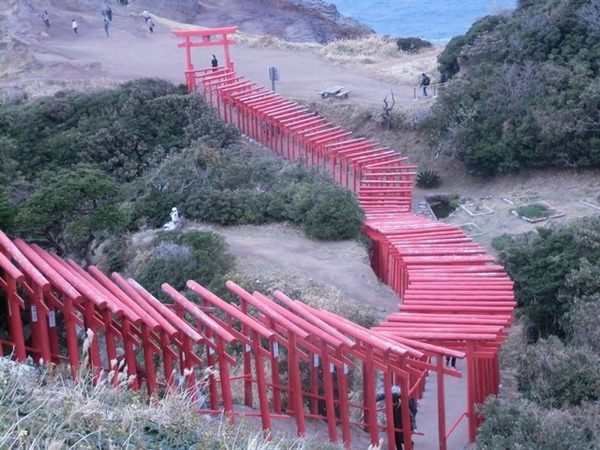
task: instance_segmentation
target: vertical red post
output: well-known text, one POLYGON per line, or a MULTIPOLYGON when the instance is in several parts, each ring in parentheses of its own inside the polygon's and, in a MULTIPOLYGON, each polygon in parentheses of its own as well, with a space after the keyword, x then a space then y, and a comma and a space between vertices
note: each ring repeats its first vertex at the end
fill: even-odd
POLYGON ((8 292, 9 324, 10 335, 14 346, 14 351, 17 361, 22 362, 26 362, 26 354, 23 330, 20 315, 20 303, 18 297, 16 282, 13 278, 7 277, 8 292))
POLYGON ((438 422, 439 450, 447 450, 446 435, 446 428, 445 405, 445 395, 444 376, 443 372, 444 370, 443 355, 439 354, 434 355, 436 359, 437 379, 437 388, 438 392, 437 396, 438 404, 438 422))

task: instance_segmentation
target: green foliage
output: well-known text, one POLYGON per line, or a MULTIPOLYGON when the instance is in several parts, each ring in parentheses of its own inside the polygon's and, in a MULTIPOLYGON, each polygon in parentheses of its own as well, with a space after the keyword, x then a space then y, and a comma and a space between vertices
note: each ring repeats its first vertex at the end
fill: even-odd
POLYGON ((362 226, 363 215, 355 197, 324 174, 315 170, 308 170, 299 164, 253 152, 239 145, 217 149, 202 143, 196 143, 180 152, 169 154, 155 169, 128 187, 132 205, 132 227, 142 223, 156 227, 168 221, 167 213, 171 206, 177 206, 186 219, 210 222, 224 225, 257 224, 273 221, 290 221, 303 227, 309 236, 324 239, 344 239, 357 237, 362 226))
POLYGON ((417 37, 408 37, 406 38, 397 38, 396 41, 399 50, 411 53, 415 53, 425 48, 430 48, 434 45, 430 42, 417 37))
POLYGON ((303 229, 308 236, 320 239, 329 240, 335 240, 356 238, 360 233, 364 216, 358 205, 354 194, 349 191, 340 189, 335 185, 324 186, 324 187, 316 192, 313 198, 313 205, 306 215, 306 217, 302 224, 303 229))
POLYGON ((238 134, 233 128, 220 121, 200 96, 185 93, 181 87, 176 87, 163 80, 143 79, 123 84, 115 89, 90 93, 60 92, 52 97, 45 97, 24 105, 0 105, 0 133, 9 144, 2 159, 15 161, 19 170, 29 179, 42 170, 68 167, 79 162, 88 162, 100 167, 121 181, 130 181, 142 174, 151 164, 160 161, 166 154, 165 150, 180 149, 199 139, 217 147, 229 145, 237 140, 238 134))
POLYGON ((594 277, 584 275, 591 272, 584 269, 589 266, 598 266, 600 262, 600 218, 595 217, 580 220, 560 229, 554 230, 539 227, 537 234, 531 233, 510 240, 507 246, 500 254, 499 259, 515 283, 515 295, 525 322, 530 339, 535 340, 552 335, 565 338, 568 326, 564 319, 575 301, 587 300, 598 283, 591 283, 592 290, 586 289, 587 281, 594 277))
POLYGON ((506 248, 509 244, 511 239, 511 235, 505 233, 499 236, 493 237, 491 243, 493 247, 493 248, 499 251, 505 250, 506 248))
POLYGON ((546 2, 522 2, 512 15, 488 16, 474 24, 467 34, 453 39, 438 59, 439 71, 450 76, 462 72, 443 91, 434 106, 427 125, 432 144, 458 156, 473 174, 484 177, 513 172, 526 168, 555 167, 600 167, 600 130, 597 111, 600 104, 600 82, 598 60, 600 52, 600 38, 594 18, 593 5, 563 0, 550 0, 546 2))
POLYGON ((16 210, 7 197, 6 193, 4 189, 0 189, 0 230, 3 230, 5 232, 10 232, 12 229, 16 210))
MULTIPOLYGON (((596 290, 595 295, 596 301, 579 302, 575 303, 566 316, 566 323, 568 342, 573 346, 588 349, 596 354, 600 354, 600 290, 596 290)), ((600 278, 595 278, 597 283, 600 278)), ((596 271, 600 270, 597 266, 596 271)))
POLYGON ((559 408, 577 406, 589 401, 597 401, 600 395, 600 380, 597 375, 600 368, 600 356, 593 352, 580 348, 565 345, 557 337, 552 337, 546 340, 540 340, 536 344, 528 346, 519 357, 517 379, 520 392, 528 399, 545 408, 559 408))
POLYGON ((474 450, 503 450, 510 449, 551 450, 574 449, 589 450, 596 449, 600 443, 597 420, 598 414, 598 405, 590 404, 583 408, 577 408, 568 410, 544 409, 531 402, 520 400, 508 402, 503 402, 496 398, 490 397, 477 411, 486 419, 478 429, 474 450))
POLYGON ((416 186, 425 189, 429 189, 438 187, 441 183, 441 179, 439 174, 436 170, 432 169, 424 169, 419 171, 416 178, 416 186))
POLYGON ((517 215, 531 219, 548 217, 551 213, 551 209, 547 206, 543 204, 538 203, 528 204, 529 205, 518 206, 516 209, 517 215))
POLYGON ((194 280, 200 284, 207 287, 216 280, 220 281, 222 276, 233 268, 234 258, 228 251, 227 245, 223 237, 211 232, 192 231, 184 232, 175 230, 173 231, 161 232, 155 237, 152 255, 135 276, 135 279, 149 291, 159 298, 165 298, 160 288, 162 283, 167 283, 179 291, 185 290, 185 283, 189 280, 194 280))
POLYGON ((135 184, 140 189, 135 192, 135 197, 131 199, 132 205, 130 213, 130 221, 128 225, 128 229, 132 230, 148 228, 159 228, 170 220, 169 213, 172 207, 180 205, 183 199, 181 194, 177 192, 172 192, 158 189, 152 185, 140 186, 142 180, 138 180, 135 184))
POLYGON ((53 172, 46 171, 41 174, 40 187, 19 207, 15 222, 20 236, 44 240, 48 246, 53 247, 60 256, 68 256, 72 253, 89 262, 89 253, 96 240, 106 234, 119 232, 126 222, 126 216, 119 208, 117 203, 118 187, 111 177, 91 165, 79 164, 68 169, 64 169, 53 172))

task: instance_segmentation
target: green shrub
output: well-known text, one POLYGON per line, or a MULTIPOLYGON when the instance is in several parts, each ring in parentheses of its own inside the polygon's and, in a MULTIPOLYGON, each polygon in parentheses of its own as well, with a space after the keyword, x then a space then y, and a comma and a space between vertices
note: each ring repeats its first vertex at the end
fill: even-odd
POLYGON ((183 200, 182 196, 177 192, 172 192, 161 190, 152 187, 148 187, 136 193, 136 198, 131 200, 129 230, 134 230, 147 227, 154 228, 160 228, 166 223, 170 221, 170 211, 172 207, 181 205, 183 200))
POLYGON ((318 191, 314 199, 314 203, 302 223, 302 227, 308 236, 320 239, 329 240, 352 239, 358 237, 362 227, 364 216, 353 193, 346 190, 342 190, 335 186, 324 187, 318 191))
POLYGON ((408 37, 406 38, 397 38, 396 43, 399 50, 411 53, 415 53, 424 48, 430 48, 434 45, 430 42, 417 37, 408 37))
POLYGON ((523 316, 529 338, 534 341, 552 335, 562 338, 566 336, 568 325, 565 320, 566 315, 577 298, 581 298, 592 293, 596 284, 591 282, 593 277, 583 276, 582 268, 588 263, 596 267, 600 262, 600 254, 597 250, 600 245, 600 218, 592 217, 575 221, 568 226, 553 230, 545 228, 538 228, 536 233, 530 233, 513 238, 499 256, 499 262, 503 265, 515 283, 515 296, 519 306, 519 311, 523 316), (588 285, 592 287, 591 291, 586 290, 588 285), (576 279, 584 280, 577 284, 576 279))
POLYGON ((499 236, 493 237, 491 243, 493 247, 493 248, 499 251, 506 249, 510 242, 511 236, 511 235, 506 233, 499 236))
POLYGON ((515 13, 488 16, 475 23, 466 35, 452 39, 438 58, 438 70, 451 77, 463 67, 463 73, 445 88, 432 107, 428 126, 432 147, 454 152, 472 174, 483 177, 530 168, 557 167, 600 167, 600 128, 589 125, 597 122, 596 112, 600 101, 600 90, 596 70, 583 69, 594 67, 597 61, 598 35, 590 20, 594 13, 593 6, 582 2, 565 2, 561 0, 550 0, 546 2, 519 2, 515 13))
POLYGON ((198 139, 217 148, 230 145, 238 140, 239 132, 219 119, 200 96, 182 92, 181 87, 177 87, 164 80, 142 79, 123 84, 116 88, 87 93, 62 91, 51 97, 41 98, 24 105, 0 105, 0 132, 11 145, 6 146, 4 158, 16 161, 26 178, 31 178, 42 169, 67 168, 81 161, 95 164, 122 181, 131 181, 166 154, 165 150, 180 150, 198 139))
POLYGON ((3 230, 5 232, 10 232, 12 229, 14 221, 14 217, 16 210, 10 202, 6 193, 3 189, 0 189, 0 230, 3 230))
POLYGON ((590 450, 598 448, 600 441, 597 429, 598 405, 589 403, 585 407, 566 410, 547 409, 541 408, 534 403, 522 400, 504 402, 498 398, 490 397, 484 404, 475 410, 485 418, 478 430, 473 450, 495 450, 518 449, 540 450, 555 449, 583 449, 590 450))
POLYGON ((153 254, 135 276, 136 280, 149 291, 160 298, 166 298, 159 287, 163 283, 167 283, 179 291, 185 290, 185 283, 191 279, 204 286, 208 286, 216 280, 220 280, 222 276, 232 269, 234 262, 234 258, 228 251, 224 237, 211 232, 192 231, 184 232, 175 230, 173 231, 160 232, 155 236, 153 254))
POLYGON ((419 171, 416 178, 416 186, 420 188, 429 189, 438 187, 441 183, 441 179, 439 173, 432 169, 424 169, 419 171))
POLYGON ((532 203, 534 204, 525 205, 517 207, 516 211, 519 216, 525 217, 531 219, 548 217, 551 213, 551 209, 547 206, 543 204, 537 203, 532 203))
POLYGON ((580 405, 585 402, 598 400, 600 396, 600 380, 597 375, 600 369, 600 357, 595 352, 581 348, 577 348, 563 344, 558 338, 552 337, 546 340, 540 340, 536 344, 528 346, 519 358, 517 378, 519 390, 527 398, 546 408, 560 408, 580 405))

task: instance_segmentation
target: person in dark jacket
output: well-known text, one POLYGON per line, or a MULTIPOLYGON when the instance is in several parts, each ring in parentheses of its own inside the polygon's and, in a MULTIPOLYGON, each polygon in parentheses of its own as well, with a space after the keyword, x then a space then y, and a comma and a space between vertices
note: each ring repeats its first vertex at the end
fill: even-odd
POLYGON ((427 88, 429 85, 431 80, 430 79, 425 73, 422 73, 422 77, 420 87, 424 88, 423 89, 423 96, 428 96, 427 92, 427 88))
POLYGON ((218 66, 218 61, 215 55, 213 54, 212 56, 211 65, 214 71, 218 66))
MULTIPOLYGON (((392 401, 393 411, 394 429, 403 429, 401 402, 400 388, 397 386, 392 386, 392 401)), ((412 397, 409 401, 409 406, 411 430, 416 430, 416 415, 417 407, 412 397)), ((403 431, 399 431, 395 430, 395 440, 396 450, 403 450, 404 438, 403 431)), ((376 396, 376 403, 385 399, 385 393, 381 393, 376 396)))
POLYGON ((108 19, 109 22, 113 21, 112 20, 112 11, 110 7, 105 3, 103 6, 101 11, 103 18, 108 19))

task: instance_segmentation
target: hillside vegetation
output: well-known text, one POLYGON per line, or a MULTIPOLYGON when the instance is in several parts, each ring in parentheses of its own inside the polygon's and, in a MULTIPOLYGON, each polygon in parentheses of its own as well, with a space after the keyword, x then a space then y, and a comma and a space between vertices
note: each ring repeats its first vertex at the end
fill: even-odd
MULTIPOLYGON (((0 193, 0 228, 16 236, 34 240, 64 256, 74 257, 89 263, 100 243, 147 227, 158 228, 168 221, 171 208, 176 207, 186 220, 195 220, 224 225, 255 224, 286 221, 300 225, 309 236, 320 239, 345 239, 359 237, 363 216, 355 196, 335 183, 326 174, 304 168, 303 162, 291 163, 254 148, 240 138, 239 132, 219 119, 200 96, 184 93, 183 88, 161 80, 145 79, 123 84, 117 88, 85 93, 62 91, 51 97, 42 97, 30 102, 11 103, 0 106, 0 164, 3 189, 0 193)), ((108 270, 120 269, 117 255, 111 259, 118 265, 108 270)), ((110 248, 119 253, 118 245, 110 248)))
POLYGON ((600 81, 598 60, 600 55, 600 2, 596 0, 585 1, 557 0, 538 1, 520 0, 514 13, 485 17, 471 27, 467 35, 453 38, 439 57, 440 72, 444 72, 451 80, 433 107, 430 121, 432 144, 441 151, 458 157, 472 173, 484 177, 531 168, 560 167, 600 167, 600 81))
MULTIPOLYGON (((484 177, 536 168, 598 168, 600 164, 600 124, 598 112, 600 85, 598 58, 600 51, 600 1, 551 0, 539 2, 521 0, 515 12, 485 17, 474 25, 466 35, 454 38, 438 58, 439 70, 450 78, 426 122, 431 127, 430 144, 439 151, 462 161, 471 173, 484 177)), ((519 321, 502 353, 502 364, 505 398, 489 398, 479 411, 486 419, 479 430, 474 448, 487 450, 512 448, 545 449, 597 449, 600 445, 599 401, 600 397, 598 331, 600 327, 600 220, 596 216, 561 225, 550 225, 522 235, 502 235, 493 240, 500 253, 499 260, 514 281, 519 321)))

